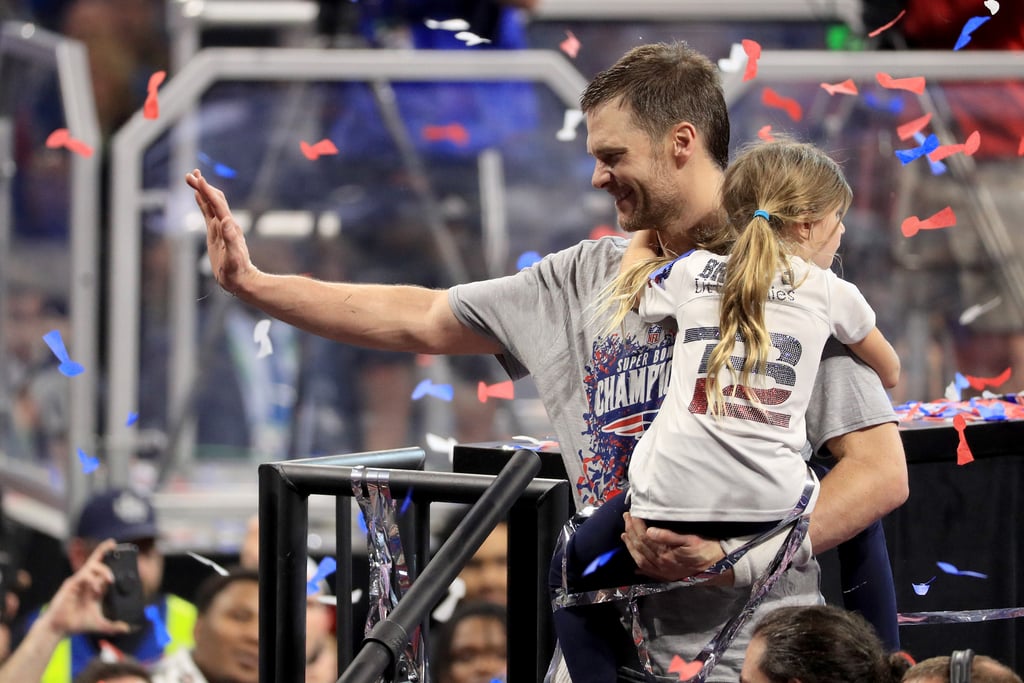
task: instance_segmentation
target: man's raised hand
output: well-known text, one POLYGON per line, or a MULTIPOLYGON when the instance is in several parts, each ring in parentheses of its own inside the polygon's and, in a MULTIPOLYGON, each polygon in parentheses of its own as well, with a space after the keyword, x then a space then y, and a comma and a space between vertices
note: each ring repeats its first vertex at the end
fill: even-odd
POLYGON ((195 192, 195 200, 203 214, 207 231, 207 245, 211 268, 219 285, 231 294, 239 295, 244 291, 247 281, 258 274, 258 270, 252 263, 242 230, 231 214, 230 208, 223 192, 208 183, 197 169, 186 175, 186 182, 195 192))

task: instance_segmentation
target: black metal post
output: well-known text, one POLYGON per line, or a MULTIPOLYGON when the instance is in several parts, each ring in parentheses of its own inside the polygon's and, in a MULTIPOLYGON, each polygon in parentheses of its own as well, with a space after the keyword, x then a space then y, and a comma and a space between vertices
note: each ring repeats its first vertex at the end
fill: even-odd
POLYGON ((338 683, 373 683, 389 667, 393 668, 405 646, 408 635, 443 595, 462 567, 483 543, 492 530, 527 488, 540 468, 540 460, 533 451, 523 450, 513 456, 469 511, 388 618, 376 625, 338 683))
POLYGON ((351 524, 352 523, 351 498, 346 496, 337 496, 335 500, 336 510, 336 554, 338 566, 335 576, 335 595, 337 599, 336 612, 336 640, 338 651, 338 677, 352 661, 353 656, 354 628, 354 611, 351 597, 353 589, 352 573, 353 565, 351 524))

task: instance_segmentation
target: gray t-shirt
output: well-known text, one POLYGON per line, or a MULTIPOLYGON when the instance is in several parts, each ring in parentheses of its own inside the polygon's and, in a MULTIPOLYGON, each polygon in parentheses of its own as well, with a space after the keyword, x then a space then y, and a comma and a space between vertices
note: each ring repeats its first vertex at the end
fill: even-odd
MULTIPOLYGON (((559 440, 566 470, 575 490, 577 508, 602 501, 624 488, 629 457, 637 440, 654 417, 667 391, 675 330, 659 324, 645 325, 635 313, 628 314, 619 333, 602 336, 605 319, 599 308, 601 291, 617 274, 626 242, 619 237, 581 243, 549 256, 529 268, 509 277, 457 286, 449 290, 450 309, 462 323, 501 344, 505 351, 497 357, 513 380, 531 373, 559 440)), ((831 438, 861 428, 895 421, 895 415, 874 371, 853 358, 840 344, 833 342, 826 346, 806 417, 808 439, 815 450, 831 438)), ((690 588, 649 598, 640 607, 655 664, 664 672, 675 654, 690 660, 747 599, 749 585, 730 588, 690 588)), ((818 564, 808 557, 792 565, 762 605, 760 611, 788 604, 819 604, 818 564)), ((736 681, 749 637, 749 624, 711 675, 710 681, 736 681)))

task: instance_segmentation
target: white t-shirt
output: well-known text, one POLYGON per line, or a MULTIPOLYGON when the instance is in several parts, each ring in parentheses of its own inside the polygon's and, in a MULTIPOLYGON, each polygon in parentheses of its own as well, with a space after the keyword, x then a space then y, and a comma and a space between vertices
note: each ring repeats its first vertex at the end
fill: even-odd
MULTIPOLYGON (((628 470, 632 514, 653 521, 768 521, 780 519, 791 510, 801 492, 806 470, 801 452, 807 437, 805 415, 825 342, 832 335, 844 343, 860 342, 875 326, 875 315, 859 290, 831 272, 792 257, 793 286, 780 271, 769 289, 764 316, 771 343, 765 373, 751 376, 751 388, 760 400, 760 407, 734 388, 728 369, 721 370, 719 380, 725 395, 727 415, 717 418, 709 414, 705 388, 708 358, 719 340, 720 291, 729 257, 695 250, 665 267, 643 292, 639 316, 649 324, 671 317, 679 322, 672 359, 672 379, 662 408, 634 449, 628 470)), ((735 368, 742 365, 746 348, 738 340, 732 355, 735 368)))

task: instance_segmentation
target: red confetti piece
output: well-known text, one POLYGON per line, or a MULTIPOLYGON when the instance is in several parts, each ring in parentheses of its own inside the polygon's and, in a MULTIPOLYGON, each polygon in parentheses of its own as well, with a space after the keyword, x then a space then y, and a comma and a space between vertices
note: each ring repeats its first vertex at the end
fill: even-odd
POLYGON ((679 680, 688 680, 699 674, 704 669, 704 663, 700 661, 689 662, 675 654, 668 669, 668 673, 677 673, 679 680))
POLYGON ((610 226, 606 225, 599 225, 592 229, 588 237, 590 240, 598 240, 607 236, 621 236, 621 233, 610 226))
POLYGON ((765 125, 758 130, 757 136, 762 140, 769 142, 773 142, 775 139, 771 133, 772 125, 765 125))
POLYGON ((953 425, 957 432, 959 440, 957 448, 957 465, 962 466, 974 461, 974 457, 968 444, 965 437, 966 420, 963 414, 957 414, 953 419, 953 425))
POLYGON ((1017 151, 1018 156, 1024 156, 1024 136, 1022 136, 1018 147, 1018 153, 1017 151))
POLYGON ((1005 383, 1011 377, 1012 371, 1009 366, 1001 373, 994 377, 987 378, 964 375, 972 388, 979 391, 989 387, 997 387, 1005 383))
POLYGON ((159 87, 164 81, 166 77, 166 71, 157 71, 151 75, 147 85, 147 96, 144 104, 143 113, 144 117, 148 119, 155 119, 159 118, 159 107, 157 91, 159 87))
POLYGON ((559 45, 560 49, 572 59, 576 58, 581 47, 581 43, 571 31, 566 30, 567 37, 559 45))
POLYGON ((823 89, 831 95, 839 94, 856 95, 859 93, 858 89, 852 79, 848 79, 842 82, 834 84, 822 83, 820 85, 823 89))
POLYGON ((480 402, 486 403, 488 398, 494 398, 510 400, 514 398, 514 386, 512 380, 508 380, 492 385, 488 385, 483 382, 478 382, 478 398, 480 402))
POLYGON ((300 147, 305 157, 310 160, 317 160, 320 156, 335 155, 338 153, 338 149, 332 141, 328 139, 323 139, 311 145, 304 141, 300 141, 300 147))
POLYGON ((74 153, 78 154, 86 158, 92 157, 93 151, 92 147, 82 141, 70 136, 69 131, 65 128, 60 128, 53 131, 47 138, 45 143, 46 147, 55 149, 63 147, 74 153))
POLYGON ((762 49, 761 45, 757 41, 746 39, 741 40, 742 47, 748 58, 743 78, 743 81, 751 80, 756 77, 757 71, 757 62, 761 55, 762 49))
POLYGON ((455 123, 443 126, 433 125, 426 125, 422 130, 422 136, 426 141, 435 142, 448 140, 460 146, 465 146, 469 141, 469 136, 467 130, 460 124, 455 123))
POLYGON ((898 22, 905 14, 907 10, 902 10, 894 19, 880 27, 868 33, 868 37, 875 37, 890 28, 898 22))
POLYGON ((961 152, 969 156, 973 155, 980 146, 980 133, 977 131, 973 131, 965 143, 959 144, 943 145, 936 149, 928 155, 929 159, 934 162, 940 161, 956 153, 961 152))
POLYGON ((956 223, 956 217, 954 212, 949 205, 943 209, 924 221, 920 220, 917 216, 911 216, 904 220, 901 226, 901 230, 904 236, 911 237, 921 230, 939 229, 954 226, 956 223))
POLYGON ((428 354, 416 354, 415 358, 416 366, 425 368, 433 365, 435 361, 435 356, 428 354))
POLYGON ((896 79, 884 72, 877 72, 876 79, 881 86, 888 89, 905 90, 918 94, 923 94, 925 86, 925 78, 921 76, 896 79))
POLYGON ((897 128, 898 137, 902 140, 906 140, 912 137, 923 129, 930 121, 932 114, 930 113, 903 124, 897 128))
POLYGON ((782 96, 771 88, 767 87, 762 92, 762 103, 770 107, 778 108, 784 110, 793 121, 801 121, 803 114, 801 105, 794 99, 782 96))

